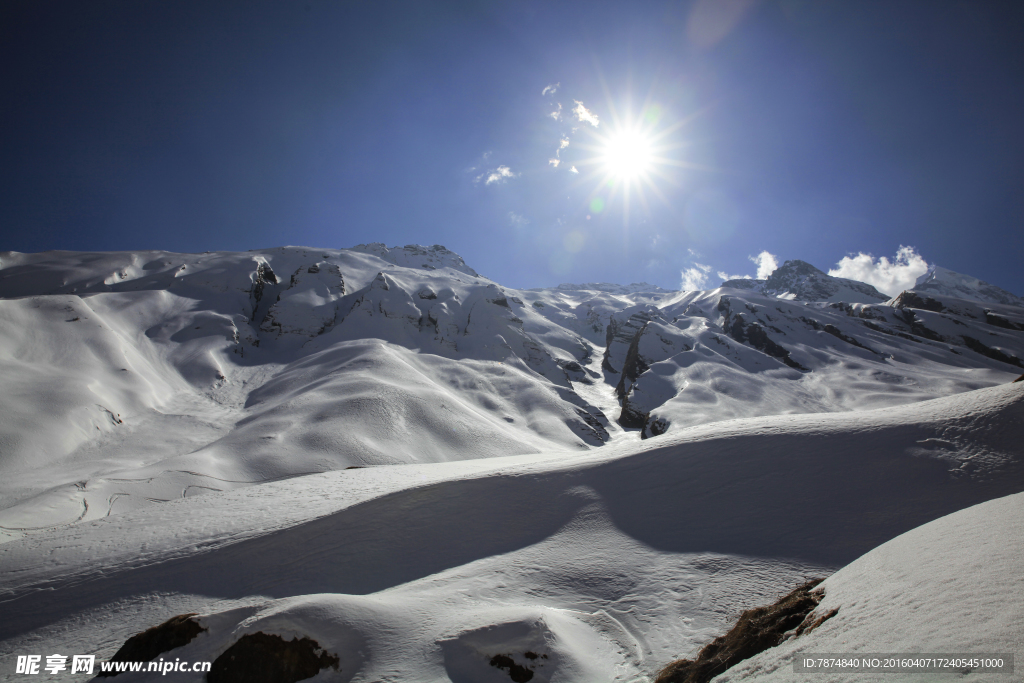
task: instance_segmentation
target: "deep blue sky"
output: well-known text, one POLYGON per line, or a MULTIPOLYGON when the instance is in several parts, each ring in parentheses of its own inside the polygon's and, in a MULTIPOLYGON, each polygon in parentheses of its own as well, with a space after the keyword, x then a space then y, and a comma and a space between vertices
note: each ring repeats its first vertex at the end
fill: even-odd
POLYGON ((0 250, 240 250, 289 244, 344 248, 361 242, 445 244, 481 272, 508 286, 529 287, 568 281, 642 281, 677 289, 681 271, 696 261, 733 274, 755 273, 748 257, 763 250, 828 268, 851 252, 893 257, 899 245, 913 245, 924 258, 1024 295, 1024 3, 977 0, 720 0, 702 9, 689 2, 209 2, 6 1, 0 7, 0 250), (634 185, 627 222, 622 189, 600 184, 587 160, 629 110, 661 135, 663 163, 641 202, 634 185), (601 120, 597 128, 570 115, 577 100, 601 120), (486 175, 503 165, 513 177, 487 184, 486 175), (750 8, 731 26, 720 10, 750 8), (565 136, 557 169, 548 163, 565 136), (561 103, 562 121, 548 116, 561 103))

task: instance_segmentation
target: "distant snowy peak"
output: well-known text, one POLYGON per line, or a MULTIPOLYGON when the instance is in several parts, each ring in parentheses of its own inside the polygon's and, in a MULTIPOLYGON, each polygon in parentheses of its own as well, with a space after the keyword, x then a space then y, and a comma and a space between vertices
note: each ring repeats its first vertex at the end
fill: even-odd
POLYGON ((803 301, 861 303, 877 303, 890 299, 870 285, 858 281, 830 276, 807 262, 799 260, 788 260, 765 280, 741 279, 730 280, 723 283, 722 287, 751 290, 775 297, 803 301))
POLYGON ((627 285, 622 285, 610 283, 583 283, 579 284, 567 283, 560 284, 553 289, 564 291, 595 291, 614 294, 657 293, 673 293, 673 290, 667 290, 658 286, 644 282, 642 283, 634 283, 627 285))
POLYGON ((1016 306, 1024 306, 1024 299, 989 283, 968 275, 961 274, 939 266, 931 266, 925 274, 918 278, 913 290, 925 294, 948 296, 988 303, 1002 304, 1016 306))
POLYGON ((351 247, 350 250, 374 255, 383 260, 404 267, 421 268, 432 270, 443 268, 448 268, 462 272, 475 277, 481 277, 477 272, 466 264, 462 257, 441 245, 425 246, 412 244, 401 247, 396 246, 389 248, 383 243, 369 243, 351 247))

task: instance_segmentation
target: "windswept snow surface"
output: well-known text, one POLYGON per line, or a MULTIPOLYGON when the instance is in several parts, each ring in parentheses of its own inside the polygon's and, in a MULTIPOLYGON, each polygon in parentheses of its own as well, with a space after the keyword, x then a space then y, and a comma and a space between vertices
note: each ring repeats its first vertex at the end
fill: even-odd
POLYGON ((488 663, 499 653, 532 670, 534 681, 648 680, 669 660, 693 654, 747 607, 764 604, 810 575, 825 575, 900 534, 971 505, 1024 490, 1020 445, 1024 432, 1024 382, 1009 384, 1024 371, 1024 307, 914 289, 888 301, 797 261, 780 268, 786 287, 673 292, 646 285, 587 284, 517 291, 489 281, 444 247, 370 245, 338 250, 288 247, 239 253, 0 253, 0 541, 0 675, 13 677, 13 654, 67 652, 109 657, 128 637, 179 613, 198 612, 209 630, 174 657, 212 660, 244 634, 259 631, 312 637, 341 658, 342 670, 319 678, 346 681, 504 681, 511 673, 488 663))
MULTIPOLYGON (((526 665, 525 651, 548 655, 534 678, 553 681, 644 680, 673 658, 691 655, 746 608, 765 603, 807 576, 824 575, 903 532, 972 504, 1024 490, 1024 467, 1018 446, 1024 436, 1024 382, 891 409, 840 414, 750 418, 683 430, 643 443, 616 444, 572 459, 550 454, 330 472, 167 503, 7 543, 0 550, 3 568, 0 658, 28 651, 90 652, 107 659, 127 637, 178 613, 198 612, 209 631, 173 655, 187 661, 212 659, 243 634, 257 631, 312 637, 348 664, 331 681, 503 681, 507 674, 486 664, 497 653, 526 665)), ((865 605, 895 589, 882 582, 856 584, 865 605)), ((956 553, 962 534, 934 540, 932 553, 956 553)), ((972 577, 964 576, 962 590, 974 591, 972 577)), ((987 582, 985 591, 1015 590, 987 582)))

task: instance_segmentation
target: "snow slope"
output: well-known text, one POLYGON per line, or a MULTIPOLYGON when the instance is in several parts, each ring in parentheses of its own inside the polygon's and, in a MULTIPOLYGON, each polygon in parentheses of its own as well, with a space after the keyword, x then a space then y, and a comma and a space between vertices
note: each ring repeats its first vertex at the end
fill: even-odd
POLYGON ((1009 381, 1024 366, 1024 308, 908 293, 884 303, 811 302, 791 298, 853 291, 852 286, 800 262, 788 262, 771 277, 785 299, 763 291, 668 292, 648 285, 568 285, 518 292, 488 281, 445 248, 370 244, 343 251, 290 247, 241 253, 175 254, 164 252, 1 254, 0 281, 0 538, 8 539, 173 499, 346 467, 490 457, 562 449, 576 453, 600 446, 624 427, 647 437, 718 420, 759 415, 859 410, 919 401, 1009 381))
POLYGON ((529 453, 544 448, 584 449, 607 440, 607 417, 573 390, 569 380, 590 381, 599 374, 586 368, 592 349, 580 335, 555 325, 491 282, 445 265, 466 268, 460 259, 445 250, 430 268, 400 268, 362 251, 289 248, 239 254, 180 255, 161 253, 4 255, 0 281, 0 450, 0 533, 7 537, 118 512, 159 501, 311 472, 361 465, 529 453))
MULTIPOLYGON (((106 659, 128 636, 178 613, 196 611, 209 631, 172 655, 187 660, 213 659, 246 632, 310 636, 343 659, 342 671, 321 680, 384 681, 504 681, 509 674, 486 664, 495 654, 507 654, 525 666, 524 651, 547 654, 533 681, 647 680, 669 660, 689 655, 728 626, 738 611, 767 601, 806 576, 823 575, 902 533, 956 510, 1024 490, 1024 467, 1018 445, 1024 435, 1024 383, 1016 383, 890 409, 825 415, 749 418, 677 431, 647 442, 625 441, 571 460, 555 453, 419 465, 384 466, 319 474, 167 503, 10 542, 1 547, 0 662, 22 652, 90 652, 106 659)), ((834 575, 836 600, 870 607, 902 583, 843 581, 852 567, 834 575)), ((962 532, 927 544, 937 554, 963 537, 962 532)), ((990 649, 1004 641, 980 633, 973 645, 990 649)), ((970 578, 953 573, 962 592, 973 590, 970 578)), ((1019 620, 1019 602, 1009 602, 1006 620, 1019 620)), ((1011 553, 1001 566, 1019 571, 1019 556, 1011 553)))
MULTIPOLYGON (((0 254, 0 540, 0 676, 13 678, 13 654, 69 651, 109 657, 127 638, 176 614, 195 611, 210 630, 179 652, 183 659, 215 658, 243 634, 258 631, 313 637, 342 659, 342 671, 319 680, 388 681, 504 681, 511 672, 489 664, 499 654, 533 671, 533 681, 649 680, 664 663, 688 655, 725 630, 741 609, 766 603, 809 576, 824 575, 913 528, 979 503, 1023 491, 1024 382, 1010 384, 1024 369, 1024 307, 918 288, 889 300, 799 262, 787 262, 772 285, 673 293, 646 285, 569 284, 550 289, 512 290, 481 276, 445 247, 368 245, 347 249, 286 248, 200 254, 157 252, 0 254)), ((847 607, 894 589, 884 581, 857 583, 840 572, 827 582, 847 607)))
MULTIPOLYGON (((808 675, 793 672, 792 658, 814 653, 848 653, 1015 654, 1014 674, 971 672, 969 681, 1021 681, 1020 656, 1024 647, 1024 541, 1019 531, 1024 525, 1024 492, 970 507, 923 525, 876 548, 829 577, 822 585, 826 596, 814 612, 821 616, 835 609, 839 612, 817 629, 747 661, 715 679, 720 683, 740 681, 805 681, 808 675)), ((855 675, 858 681, 893 680, 893 673, 855 675)), ((851 675, 815 674, 814 679, 826 682, 851 680, 851 675)), ((923 678, 922 674, 904 674, 904 678, 923 678)), ((945 675, 952 680, 960 671, 945 675)))

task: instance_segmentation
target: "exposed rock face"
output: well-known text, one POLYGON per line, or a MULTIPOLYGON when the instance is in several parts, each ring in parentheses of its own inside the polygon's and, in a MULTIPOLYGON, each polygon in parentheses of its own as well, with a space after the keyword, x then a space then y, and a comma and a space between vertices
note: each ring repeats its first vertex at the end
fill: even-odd
POLYGON ((276 302, 269 308, 260 325, 261 331, 278 335, 287 334, 298 334, 312 337, 323 333, 336 324, 339 312, 336 303, 345 293, 345 284, 339 265, 325 262, 318 262, 307 266, 300 266, 291 276, 288 287, 278 294, 276 302))
POLYGON ((788 350, 771 339, 759 322, 746 322, 742 313, 733 313, 730 299, 722 296, 717 309, 723 313, 724 319, 722 326, 728 336, 741 343, 745 343, 762 352, 777 359, 792 368, 804 372, 810 372, 810 370, 792 359, 788 350))
POLYGON ((292 683, 314 677, 324 669, 339 670, 339 656, 327 652, 315 641, 306 637, 286 641, 277 635, 258 632, 243 636, 213 662, 207 677, 208 683, 292 683))
POLYGON ((907 308, 914 308, 936 312, 941 312, 945 310, 944 305, 939 301, 930 297, 921 295, 913 291, 905 291, 900 294, 892 301, 892 305, 896 308, 902 309, 907 308))
POLYGON ((813 329, 825 332, 849 344, 872 352, 878 354, 878 352, 861 343, 855 338, 842 332, 838 327, 828 322, 824 326, 815 320, 803 317, 800 319, 813 329))
POLYGON ((618 373, 625 363, 629 348, 634 339, 647 323, 659 315, 655 307, 648 307, 643 309, 634 311, 628 309, 621 314, 612 316, 606 330, 606 348, 602 364, 603 369, 609 372, 618 373))
POLYGON ((1024 368, 1024 361, 1015 356, 1009 355, 997 349, 988 346, 978 340, 968 336, 963 336, 964 344, 972 350, 986 357, 1011 365, 1024 368))
POLYGON ((905 308, 901 310, 903 320, 909 327, 912 334, 934 341, 945 341, 945 339, 938 333, 924 325, 912 309, 905 308))
MULTIPOLYGON (((201 633, 207 630, 192 618, 195 613, 176 616, 159 625, 153 627, 128 639, 109 661, 118 662, 149 662, 168 651, 185 646, 201 633)), ((121 672, 108 671, 99 673, 97 677, 112 677, 121 672)))
POLYGON ((991 311, 985 310, 985 319, 988 324, 1005 329, 1011 330, 1024 331, 1024 323, 1016 322, 1011 321, 1004 317, 993 314, 991 311))
POLYGON ((269 285, 274 285, 278 284, 278 279, 268 262, 262 260, 257 262, 257 267, 253 277, 250 293, 253 304, 251 319, 255 319, 259 307, 264 294, 265 288, 269 285))
POLYGON ((636 333, 627 351, 621 376, 616 387, 616 392, 620 399, 625 398, 638 378, 655 363, 692 348, 690 337, 679 328, 660 320, 654 319, 645 323, 636 333))

